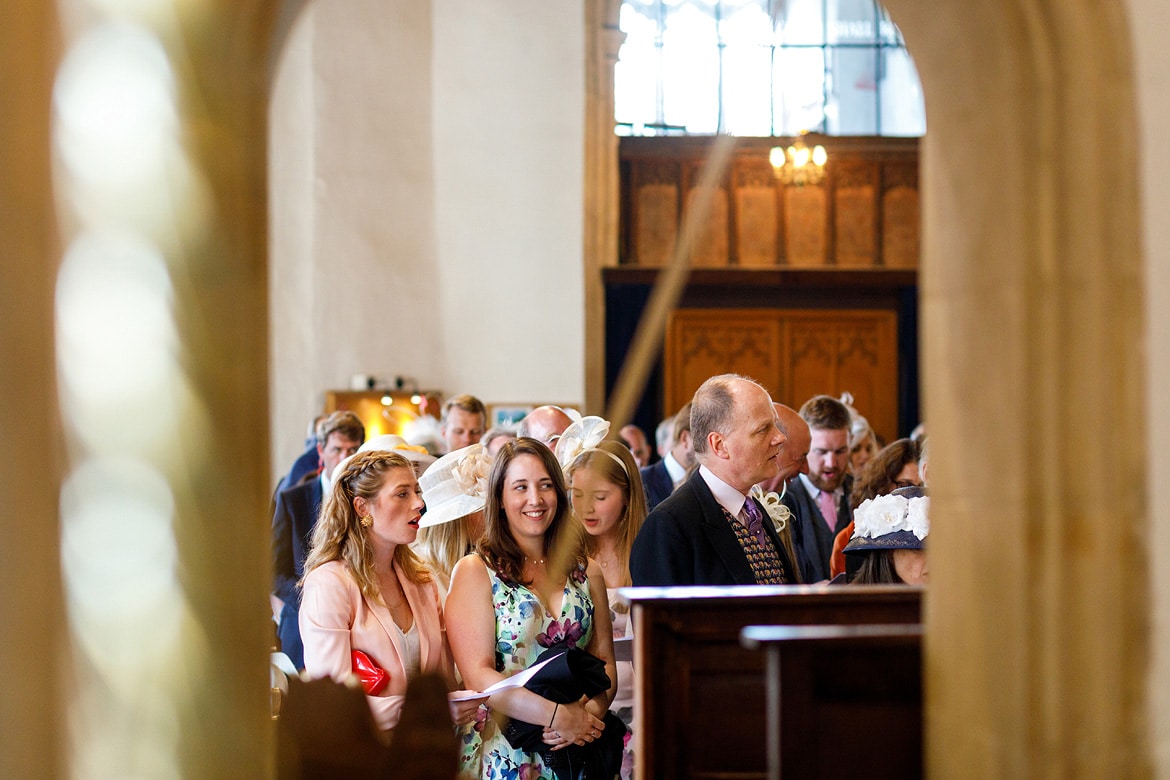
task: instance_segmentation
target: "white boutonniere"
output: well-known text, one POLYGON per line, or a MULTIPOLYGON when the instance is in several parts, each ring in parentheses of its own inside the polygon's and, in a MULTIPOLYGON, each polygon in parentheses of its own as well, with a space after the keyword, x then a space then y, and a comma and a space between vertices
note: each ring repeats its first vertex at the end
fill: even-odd
POLYGON ((749 492, 749 496, 759 501, 771 519, 778 533, 784 531, 792 514, 790 509, 782 503, 780 495, 774 492, 765 493, 758 485, 754 485, 749 492))

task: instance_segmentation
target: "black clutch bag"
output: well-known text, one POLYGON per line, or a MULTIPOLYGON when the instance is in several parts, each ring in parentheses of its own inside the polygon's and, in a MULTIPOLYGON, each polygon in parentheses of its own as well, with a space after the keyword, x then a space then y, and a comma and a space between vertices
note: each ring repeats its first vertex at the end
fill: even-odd
MULTIPOLYGON (((581 777, 591 780, 611 780, 620 770, 626 727, 620 719, 608 712, 604 719, 605 726, 601 737, 585 746, 572 745, 555 752, 542 741, 544 726, 511 719, 503 728, 503 734, 514 749, 541 754, 545 764, 562 780, 581 777)), ((551 701, 564 704, 576 701, 583 697, 592 697, 608 689, 611 683, 602 660, 581 649, 555 646, 541 653, 534 664, 552 659, 525 684, 526 688, 551 701)))

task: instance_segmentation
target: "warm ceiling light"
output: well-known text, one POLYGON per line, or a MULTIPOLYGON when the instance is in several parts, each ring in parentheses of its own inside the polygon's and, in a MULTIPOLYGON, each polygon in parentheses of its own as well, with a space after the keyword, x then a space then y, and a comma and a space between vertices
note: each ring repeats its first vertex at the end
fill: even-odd
POLYGON ((807 184, 819 184, 824 178, 824 167, 827 162, 827 153, 824 147, 818 144, 810 149, 804 142, 804 137, 808 131, 801 131, 800 136, 786 148, 777 146, 770 149, 769 160, 773 168, 774 175, 786 185, 803 186, 807 184))

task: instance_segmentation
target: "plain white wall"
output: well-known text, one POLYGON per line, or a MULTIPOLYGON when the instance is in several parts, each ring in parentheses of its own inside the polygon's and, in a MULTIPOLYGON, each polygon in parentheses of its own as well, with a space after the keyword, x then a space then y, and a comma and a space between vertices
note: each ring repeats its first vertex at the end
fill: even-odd
POLYGON ((471 393, 491 402, 548 401, 580 404, 584 394, 583 186, 584 150, 584 13, 582 1, 548 3, 537 0, 485 0, 476 3, 434 0, 434 120, 436 217, 439 265, 445 278, 439 292, 445 352, 444 390, 471 393))
POLYGON ((425 389, 475 394, 488 402, 549 401, 579 404, 583 398, 583 283, 582 279, 584 42, 582 3, 573 3, 350 0, 314 0, 298 20, 278 66, 270 113, 272 468, 277 478, 300 452, 306 423, 319 410, 324 390, 346 388, 353 374, 412 377, 425 389))

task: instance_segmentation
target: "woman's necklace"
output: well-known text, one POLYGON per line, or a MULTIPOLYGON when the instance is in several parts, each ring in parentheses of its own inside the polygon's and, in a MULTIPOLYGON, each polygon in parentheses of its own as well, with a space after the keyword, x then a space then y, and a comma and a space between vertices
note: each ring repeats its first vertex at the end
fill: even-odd
POLYGON ((544 558, 536 559, 531 558, 527 556, 524 556, 524 561, 538 565, 544 565, 546 561, 544 558))

